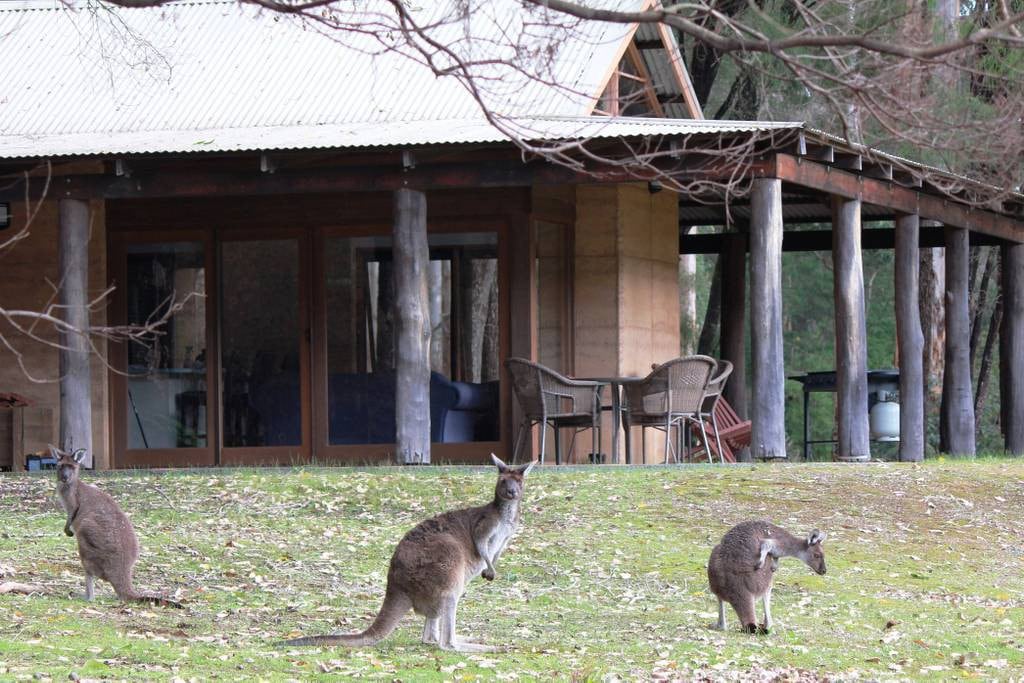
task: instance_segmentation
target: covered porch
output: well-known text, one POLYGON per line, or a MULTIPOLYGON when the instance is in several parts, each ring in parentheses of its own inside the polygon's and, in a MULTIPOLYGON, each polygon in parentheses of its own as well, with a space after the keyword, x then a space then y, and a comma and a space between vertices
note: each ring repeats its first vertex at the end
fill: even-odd
MULTIPOLYGON (((782 249, 831 249, 835 260, 836 352, 839 415, 838 459, 858 461, 869 458, 861 248, 895 246, 900 360, 901 459, 923 457, 921 338, 917 316, 917 248, 940 241, 947 248, 947 367, 950 419, 958 419, 956 452, 973 453, 969 376, 962 386, 959 309, 966 307, 966 256, 970 243, 999 243, 1005 260, 1002 389, 1007 451, 1023 452, 1024 436, 1018 433, 1022 368, 1013 350, 1021 343, 1019 205, 1014 200, 992 209, 961 203, 890 169, 851 160, 853 153, 793 131, 793 142, 766 149, 749 171, 750 197, 730 204, 730 232, 692 236, 678 226, 713 224, 725 215, 705 198, 666 192, 623 169, 592 167, 581 170, 511 159, 514 150, 499 144, 348 153, 327 160, 299 152, 225 156, 106 158, 89 167, 57 167, 51 182, 62 198, 45 197, 31 230, 26 273, 47 272, 59 262, 88 264, 61 280, 79 279, 83 293, 115 285, 110 307, 90 312, 110 326, 138 324, 175 296, 192 293, 155 348, 111 343, 108 367, 96 359, 62 375, 60 396, 71 397, 74 385, 94 398, 60 401, 54 384, 34 392, 53 407, 61 428, 81 435, 89 422, 99 467, 329 462, 483 462, 490 451, 510 457, 516 408, 500 362, 511 356, 527 357, 573 376, 644 375, 653 364, 680 355, 678 253, 723 254, 721 357, 737 366, 725 397, 753 423, 753 458, 785 458, 780 272, 782 249), (421 439, 417 457, 397 455, 403 424, 421 439), (746 385, 745 290, 750 286, 751 384, 746 385), (784 231, 785 224, 830 218, 831 232, 784 231), (861 231, 862 220, 895 220, 895 228, 861 231), (400 257, 422 280, 394 278, 400 257), (423 354, 400 351, 404 328, 408 337, 423 354), (940 221, 944 228, 920 227, 921 220, 940 221), (57 231, 80 239, 46 239, 57 231)), ((89 350, 26 349, 38 368, 56 369, 89 350)), ((41 182, 7 188, 0 200, 13 202, 14 226, 27 217, 19 197, 41 191, 41 182)), ((698 122, 662 121, 649 124, 666 145, 698 122)), ((687 161, 666 157, 657 173, 679 176, 687 161)), ((23 393, 31 387, 8 366, 3 380, 23 393)), ((643 462, 639 434, 632 434, 633 461, 643 462)), ((649 460, 657 462, 661 444, 648 439, 649 460)), ((610 451, 611 423, 606 417, 602 450, 610 451)), ((7 297, 27 291, 26 274, 7 297)), ((612 126, 605 152, 619 144, 612 126)), ((580 447, 568 461, 588 460, 580 447)))

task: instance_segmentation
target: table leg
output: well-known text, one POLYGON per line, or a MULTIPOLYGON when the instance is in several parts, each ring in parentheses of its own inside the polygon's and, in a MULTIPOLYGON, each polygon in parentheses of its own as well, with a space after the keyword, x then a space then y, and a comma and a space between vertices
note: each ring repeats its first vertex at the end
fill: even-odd
POLYGON ((809 457, 809 448, 810 432, 808 419, 809 393, 805 388, 803 398, 803 421, 804 433, 803 456, 804 462, 807 462, 809 457))
POLYGON ((619 388, 618 384, 613 382, 609 385, 611 390, 612 418, 612 434, 611 459, 613 464, 618 464, 619 460, 619 448, 618 444, 620 421, 621 417, 619 392, 619 388))

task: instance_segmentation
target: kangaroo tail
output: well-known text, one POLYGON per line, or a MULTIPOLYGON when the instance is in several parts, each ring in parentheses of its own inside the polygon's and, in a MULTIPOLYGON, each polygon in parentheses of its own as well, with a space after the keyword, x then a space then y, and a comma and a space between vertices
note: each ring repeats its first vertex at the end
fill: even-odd
POLYGON ((279 645, 295 646, 316 645, 342 645, 350 647, 355 647, 373 645, 387 637, 397 626, 399 622, 412 606, 411 600, 404 592, 389 590, 386 594, 381 608, 373 622, 364 632, 353 634, 337 634, 310 636, 284 641, 279 645))

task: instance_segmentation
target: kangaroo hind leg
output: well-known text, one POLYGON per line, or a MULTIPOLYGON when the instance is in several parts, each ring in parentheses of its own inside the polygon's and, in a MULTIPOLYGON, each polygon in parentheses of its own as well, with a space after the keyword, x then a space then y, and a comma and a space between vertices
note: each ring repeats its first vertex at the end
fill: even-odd
POLYGON ((458 596, 449 596, 444 599, 440 616, 440 640, 438 644, 442 649, 468 653, 473 652, 494 652, 497 648, 459 638, 456 633, 456 617, 458 602, 458 596))

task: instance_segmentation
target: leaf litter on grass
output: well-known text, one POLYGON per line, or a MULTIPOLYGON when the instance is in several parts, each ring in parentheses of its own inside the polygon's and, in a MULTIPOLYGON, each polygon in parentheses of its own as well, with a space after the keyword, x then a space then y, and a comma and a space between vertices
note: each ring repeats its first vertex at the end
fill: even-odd
POLYGON ((53 476, 0 475, 0 564, 23 580, 47 586, 47 596, 0 596, 0 678, 91 676, 115 678, 315 678, 362 677, 407 680, 830 680, 968 676, 1010 678, 1024 676, 1020 578, 1024 465, 1011 461, 854 466, 835 465, 545 468, 532 474, 526 486, 522 529, 499 562, 496 582, 473 582, 460 606, 459 631, 509 650, 478 657, 441 652, 419 644, 420 619, 408 616, 391 637, 375 648, 277 650, 272 643, 292 635, 364 629, 381 605, 390 553, 401 536, 419 520, 453 506, 479 505, 493 494, 492 468, 369 469, 317 468, 104 473, 90 478, 118 499, 137 529, 143 549, 137 568, 138 585, 183 597, 187 612, 120 606, 102 581, 93 605, 80 601, 83 577, 73 542, 61 533, 62 516, 53 504, 53 476), (794 560, 784 560, 776 577, 773 635, 755 638, 739 632, 730 610, 730 631, 714 632, 715 602, 707 591, 704 569, 710 549, 732 523, 762 516, 797 533, 825 529, 830 574, 819 578, 794 560), (56 655, 45 646, 55 635, 75 644, 56 655))

